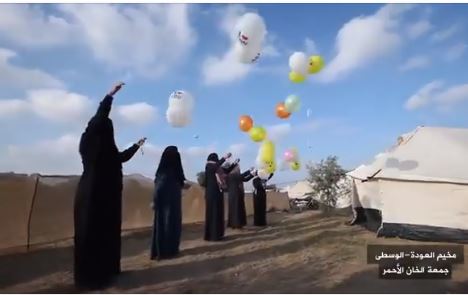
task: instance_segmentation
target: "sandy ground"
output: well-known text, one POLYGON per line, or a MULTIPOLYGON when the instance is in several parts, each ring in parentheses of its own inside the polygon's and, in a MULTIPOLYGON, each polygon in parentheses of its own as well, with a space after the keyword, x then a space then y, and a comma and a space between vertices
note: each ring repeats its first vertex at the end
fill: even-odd
MULTIPOLYGON (((203 225, 197 224, 184 227, 181 256, 175 259, 159 262, 151 262, 148 257, 149 230, 124 236, 123 243, 122 274, 112 287, 102 292, 141 293, 468 293, 468 264, 454 266, 453 280, 379 280, 377 265, 366 265, 366 244, 419 244, 415 242, 395 239, 377 239, 375 235, 357 226, 350 227, 345 224, 349 217, 339 216, 323 216, 315 211, 300 214, 280 213, 269 213, 270 226, 262 229, 249 227, 241 231, 227 231, 227 241, 211 243, 201 240, 203 225)), ((7 293, 75 293, 72 283, 72 248, 67 245, 60 247, 38 250, 28 253, 0 256, 0 292, 7 293)), ((465 261, 468 261, 468 249, 465 245, 465 261)))

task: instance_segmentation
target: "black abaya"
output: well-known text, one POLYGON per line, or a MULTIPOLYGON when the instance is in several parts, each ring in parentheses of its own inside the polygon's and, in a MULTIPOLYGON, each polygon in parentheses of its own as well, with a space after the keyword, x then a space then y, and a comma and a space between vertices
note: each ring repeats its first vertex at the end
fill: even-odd
POLYGON ((96 115, 90 120, 86 129, 81 138, 79 148, 83 165, 83 172, 78 185, 74 207, 74 226, 75 232, 74 241, 75 245, 74 252, 74 277, 77 287, 91 289, 104 287, 111 281, 112 277, 120 273, 121 238, 122 182, 122 163, 130 160, 139 148, 136 144, 122 152, 118 151, 114 138, 113 124, 109 118, 113 97, 108 95, 101 102, 96 115))
POLYGON ((265 181, 258 177, 258 176, 253 179, 254 192, 253 196, 254 218, 254 226, 267 226, 266 215, 266 193, 265 189, 266 181, 272 178, 273 174, 270 174, 269 178, 265 181))
POLYGON ((243 183, 249 181, 253 176, 249 170, 241 174, 239 173, 233 173, 229 174, 228 179, 228 227, 237 229, 241 228, 247 224, 245 204, 245 193, 243 183))
POLYGON ((224 217, 224 195, 220 188, 217 180, 216 173, 220 166, 225 162, 224 157, 218 160, 217 156, 210 155, 209 160, 205 168, 205 182, 206 186, 205 191, 205 228, 204 239, 208 241, 218 241, 223 239, 225 230, 224 217))
POLYGON ((151 254, 151 259, 159 258, 160 259, 175 257, 179 252, 179 248, 182 228, 182 202, 181 204, 183 182, 172 174, 157 176, 155 183, 154 208, 155 212, 152 241, 151 254))

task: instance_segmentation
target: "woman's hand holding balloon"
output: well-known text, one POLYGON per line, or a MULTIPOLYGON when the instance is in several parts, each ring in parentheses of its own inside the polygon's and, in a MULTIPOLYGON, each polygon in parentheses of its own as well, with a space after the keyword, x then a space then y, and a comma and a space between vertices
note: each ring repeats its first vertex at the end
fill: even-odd
POLYGON ((122 82, 117 82, 119 83, 116 83, 108 94, 110 96, 114 96, 122 87, 123 86, 126 84, 122 82))
POLYGON ((145 137, 141 139, 137 142, 137 144, 139 147, 143 146, 147 138, 145 137))

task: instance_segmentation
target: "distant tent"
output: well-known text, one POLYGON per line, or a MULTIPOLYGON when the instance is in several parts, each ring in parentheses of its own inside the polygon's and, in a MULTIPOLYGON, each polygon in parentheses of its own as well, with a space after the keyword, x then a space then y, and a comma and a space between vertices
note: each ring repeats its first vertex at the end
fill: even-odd
POLYGON ((291 186, 287 186, 288 197, 291 199, 299 199, 304 198, 311 194, 312 194, 313 190, 312 187, 308 181, 304 180, 305 181, 300 181, 291 186))
MULTIPOLYGON (((309 181, 305 180, 304 181, 300 181, 291 186, 287 186, 286 190, 290 199, 301 199, 305 198, 309 196, 316 201, 321 202, 319 195, 315 194, 312 186, 309 181)), ((349 186, 347 179, 344 178, 337 183, 338 187, 338 193, 336 201, 334 208, 350 208, 350 198, 349 193, 346 193, 346 187, 349 186)))
POLYGON ((468 242, 468 129, 420 127, 414 131, 399 137, 397 145, 386 152, 378 156, 372 164, 360 167, 348 173, 354 180, 352 204, 355 212, 354 223, 360 223, 372 230, 377 231, 378 236, 397 237, 420 240, 468 242))

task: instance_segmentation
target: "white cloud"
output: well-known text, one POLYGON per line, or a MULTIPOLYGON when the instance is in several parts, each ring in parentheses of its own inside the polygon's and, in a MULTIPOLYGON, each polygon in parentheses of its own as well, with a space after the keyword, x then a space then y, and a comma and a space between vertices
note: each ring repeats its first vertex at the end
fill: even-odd
POLYGON ((188 148, 182 150, 181 153, 186 156, 195 158, 200 157, 201 157, 205 160, 210 153, 216 152, 216 147, 214 144, 207 146, 192 146, 188 148))
POLYGON ((17 99, 0 100, 0 118, 16 116, 24 114, 32 113, 43 119, 55 122, 72 123, 84 120, 89 114, 91 109, 92 103, 88 97, 75 93, 60 89, 37 89, 28 91, 26 99, 21 100, 17 99))
POLYGON ((418 56, 415 56, 410 58, 403 64, 398 68, 402 71, 406 71, 428 67, 430 64, 430 60, 427 56, 423 56, 422 55, 418 56))
POLYGON ((436 42, 440 42, 444 41, 448 39, 457 33, 460 29, 459 25, 455 24, 446 29, 435 32, 431 37, 431 41, 436 42))
POLYGON ((267 134, 269 139, 275 142, 279 141, 283 139, 291 133, 292 129, 292 127, 290 123, 283 123, 281 124, 274 125, 266 127, 267 131, 267 134))
POLYGON ((24 100, 16 99, 3 99, 5 100, 0 100, 0 118, 8 118, 17 116, 19 114, 24 113, 27 109, 27 104, 24 100))
POLYGON ((208 57, 204 62, 202 68, 202 75, 203 75, 205 84, 210 85, 214 85, 226 83, 242 79, 251 71, 251 66, 244 64, 238 62, 235 56, 234 50, 232 47, 229 51, 224 54, 221 58, 213 56, 208 57))
POLYGON ((33 47, 40 48, 56 46, 74 42, 73 26, 62 17, 46 12, 36 5, 16 4, 2 4, 0 11, 0 38, 3 38, 15 44, 27 47, 33 47))
POLYGON ((174 66, 179 64, 196 42, 197 37, 189 22, 189 6, 184 4, 154 4, 131 6, 104 4, 95 5, 91 4, 63 4, 58 7, 70 20, 77 30, 76 38, 80 38, 82 43, 90 49, 96 59, 118 69, 135 71, 138 75, 150 78, 157 78, 174 66))
POLYGON ((468 47, 468 45, 463 43, 461 43, 449 48, 445 53, 444 55, 444 59, 448 62, 451 62, 457 60, 462 57, 465 53, 465 52, 468 47))
POLYGON ((429 104, 435 91, 441 88, 444 84, 441 80, 436 80, 425 85, 409 98, 406 103, 405 106, 406 109, 411 110, 417 109, 425 106, 429 104))
POLYGON ((63 174, 79 174, 82 170, 81 161, 78 150, 79 136, 74 134, 67 134, 55 139, 49 139, 25 145, 9 145, 5 153, 0 156, 1 167, 2 171, 13 171, 19 173, 63 174))
POLYGON ((22 5, 2 5, 0 12, 0 39, 6 39, 16 44, 29 47, 81 46, 89 49, 95 58, 114 69, 119 69, 125 71, 133 71, 140 76, 151 78, 157 78, 181 62, 189 53, 196 41, 197 37, 189 22, 189 4, 152 4, 136 5, 88 4, 62 4, 54 6, 57 12, 46 10, 44 6, 20 4, 22 5))
MULTIPOLYGON (((0 99, 0 119, 5 118, 17 117, 21 115, 26 115, 33 114, 40 118, 50 122, 63 123, 83 124, 90 118, 97 107, 96 103, 84 95, 61 89, 34 89, 27 92, 25 99, 0 99)), ((157 108, 148 104, 143 102, 125 105, 116 105, 114 110, 111 114, 111 117, 115 117, 118 121, 127 124, 145 125, 157 118, 157 108)))
POLYGON ((439 93, 434 97, 434 101, 439 104, 443 106, 453 106, 459 103, 466 101, 468 101, 468 82, 467 84, 457 85, 450 87, 439 93))
POLYGON ((41 89, 37 90, 32 90, 28 92, 27 102, 31 111, 41 118, 58 122, 74 122, 83 120, 89 114, 92 104, 91 100, 86 96, 58 89, 41 89))
POLYGON ((415 94, 409 98, 404 107, 409 110, 413 110, 424 107, 429 105, 434 104, 445 109, 452 107, 462 102, 468 101, 468 84, 455 85, 450 87, 443 88, 444 85, 442 81, 434 81, 429 83, 424 86, 415 94))
POLYGON ((141 103, 137 103, 126 105, 118 106, 116 110, 117 115, 125 122, 140 125, 144 125, 149 123, 156 119, 157 115, 157 108, 144 102, 139 102, 141 103))
POLYGON ((228 147, 227 152, 231 152, 233 156, 233 158, 241 158, 246 151, 248 150, 248 146, 244 143, 236 143, 238 144, 233 144, 228 147))
POLYGON ((262 50, 262 53, 263 57, 276 57, 280 56, 280 53, 276 47, 272 44, 266 44, 262 50))
POLYGON ((363 67, 393 52, 401 46, 402 42, 402 38, 398 31, 403 14, 412 8, 412 5, 397 5, 389 4, 381 8, 373 15, 354 18, 348 22, 340 29, 336 38, 337 55, 329 62, 327 67, 318 75, 318 79, 323 82, 331 82, 343 77, 355 70, 363 67))
POLYGON ((305 50, 306 54, 318 54, 318 48, 315 41, 309 38, 306 38, 304 42, 305 46, 305 50))
POLYGON ((414 39, 418 38, 429 32, 432 28, 433 27, 431 23, 427 20, 421 20, 412 24, 408 26, 407 33, 409 38, 414 39))
POLYGON ((17 55, 15 52, 8 49, 0 48, 0 87, 12 87, 22 89, 28 89, 42 87, 55 87, 59 88, 63 87, 63 83, 49 74, 37 69, 29 69, 18 66, 11 63, 11 59, 15 58, 17 55))

